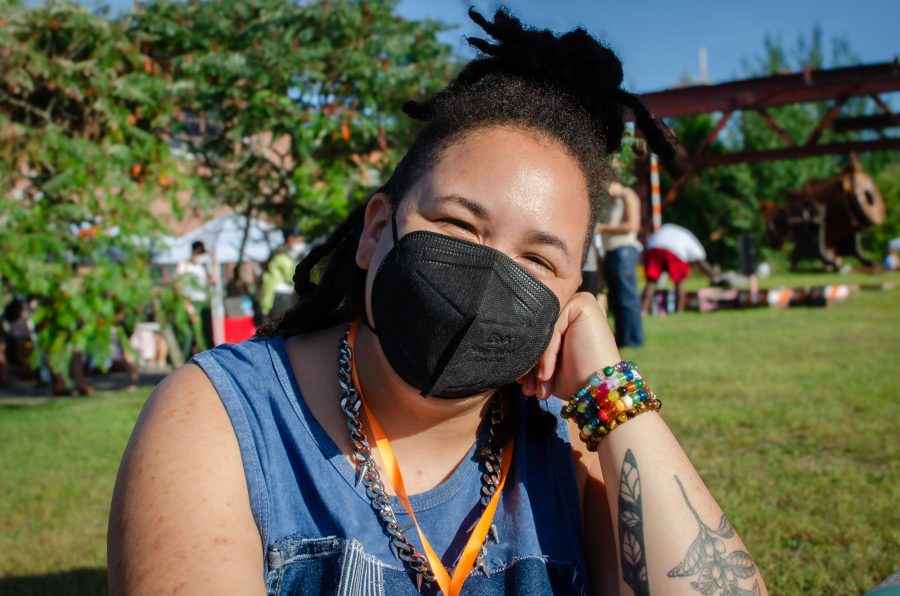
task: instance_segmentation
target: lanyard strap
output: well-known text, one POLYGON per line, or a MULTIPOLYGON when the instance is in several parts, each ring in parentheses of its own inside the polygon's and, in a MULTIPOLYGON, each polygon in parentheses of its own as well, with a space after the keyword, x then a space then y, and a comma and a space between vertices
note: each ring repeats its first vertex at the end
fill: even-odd
MULTIPOLYGON (((366 405, 357 375, 355 358, 351 358, 351 368, 352 378, 383 461, 388 479, 402 505, 413 520, 424 549, 427 558, 441 590, 445 596, 457 596, 470 572, 492 523, 511 463, 514 441, 511 437, 502 450, 501 472, 497 489, 472 532, 465 546, 451 578, 443 564, 426 538, 416 519, 404 485, 399 465, 388 439, 374 416, 366 405)), ((352 350, 358 325, 358 321, 351 326, 348 341, 352 350)))

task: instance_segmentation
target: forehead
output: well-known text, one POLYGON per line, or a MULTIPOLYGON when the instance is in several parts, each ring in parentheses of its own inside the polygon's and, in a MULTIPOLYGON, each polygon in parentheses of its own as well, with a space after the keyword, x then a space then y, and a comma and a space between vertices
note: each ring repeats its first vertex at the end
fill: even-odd
POLYGON ((498 222, 509 227, 526 226, 532 229, 547 229, 566 238, 578 253, 585 235, 590 213, 587 181, 577 162, 559 142, 537 133, 506 126, 483 129, 469 133, 447 147, 434 167, 421 181, 427 188, 422 199, 427 200, 449 195, 465 197, 484 205, 498 222))

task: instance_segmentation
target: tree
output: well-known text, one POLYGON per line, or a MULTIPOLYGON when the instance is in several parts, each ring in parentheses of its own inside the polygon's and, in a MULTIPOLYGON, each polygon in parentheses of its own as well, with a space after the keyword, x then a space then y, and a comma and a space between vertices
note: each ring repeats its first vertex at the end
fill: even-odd
POLYGON ((149 246, 160 229, 149 208, 151 200, 170 200, 176 189, 176 167, 160 134, 170 112, 165 85, 152 61, 141 51, 140 40, 127 36, 120 25, 73 3, 53 2, 31 9, 17 3, 0 4, 0 185, 4 190, 0 200, 0 280, 2 293, 37 299, 38 307, 34 317, 37 333, 36 360, 45 355, 52 370, 65 375, 73 350, 89 353, 101 365, 109 358, 111 334, 121 332, 118 322, 138 316, 152 302, 172 305, 172 291, 157 286, 150 270, 149 246))
POLYGON ((165 200, 177 214, 176 190, 192 188, 195 202, 230 206, 249 215, 262 212, 282 223, 296 222, 313 236, 327 230, 363 198, 393 164, 415 130, 411 121, 399 112, 402 101, 435 91, 454 69, 449 48, 436 40, 439 23, 409 21, 394 15, 396 0, 325 0, 299 3, 288 0, 224 0, 190 3, 149 0, 115 21, 70 2, 54 1, 32 9, 18 2, 0 3, 0 183, 6 191, 0 200, 0 278, 3 293, 38 299, 36 360, 45 354, 53 371, 64 373, 74 350, 90 354, 101 364, 109 358, 111 334, 118 332, 117 320, 137 318, 150 303, 159 305, 158 314, 187 324, 173 288, 157 284, 150 266, 150 248, 162 229, 149 206, 165 200), (187 146, 186 159, 178 159, 169 146, 187 146))
POLYGON ((140 3, 131 20, 129 29, 150 40, 148 51, 171 71, 173 95, 182 113, 205 122, 204 129, 187 136, 204 173, 202 180, 215 201, 250 215, 261 212, 283 223, 297 222, 310 235, 325 233, 365 196, 397 159, 398 151, 410 137, 412 125, 399 109, 402 101, 436 90, 449 78, 451 67, 449 48, 435 39, 442 27, 436 23, 409 21, 395 15, 396 0, 325 0, 299 3, 288 0, 235 0, 185 3, 154 0, 140 3))

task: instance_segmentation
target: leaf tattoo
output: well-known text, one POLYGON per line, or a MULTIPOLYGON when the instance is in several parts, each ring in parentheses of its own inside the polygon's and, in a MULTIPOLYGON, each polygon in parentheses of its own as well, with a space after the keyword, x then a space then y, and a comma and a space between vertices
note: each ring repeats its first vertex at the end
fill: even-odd
POLYGON ((758 581, 754 581, 752 588, 748 589, 742 588, 737 580, 751 578, 756 572, 755 563, 746 551, 735 551, 725 555, 726 548, 724 540, 735 535, 734 528, 724 515, 720 519, 718 527, 714 529, 704 523, 688 498, 682 483, 676 474, 675 479, 690 510, 699 525, 699 532, 682 561, 667 573, 668 577, 697 577, 689 583, 692 589, 706 596, 717 594, 725 596, 760 596, 758 581))
POLYGON ((618 501, 618 533, 621 552, 620 556, 623 580, 631 587, 636 596, 650 596, 643 532, 643 519, 640 478, 636 460, 630 448, 625 454, 621 471, 618 501))
POLYGON ((640 545, 632 533, 626 532, 624 536, 624 539, 622 547, 623 559, 632 566, 636 566, 641 563, 642 555, 642 550, 640 545))

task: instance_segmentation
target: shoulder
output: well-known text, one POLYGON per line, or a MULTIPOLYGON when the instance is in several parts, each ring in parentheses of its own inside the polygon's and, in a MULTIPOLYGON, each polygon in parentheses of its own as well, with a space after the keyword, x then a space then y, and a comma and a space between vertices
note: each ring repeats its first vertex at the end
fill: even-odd
POLYGON ((191 363, 196 364, 212 382, 212 386, 216 389, 220 388, 218 382, 217 373, 226 373, 233 378, 240 379, 246 379, 248 374, 252 376, 257 373, 266 372, 272 368, 273 360, 277 355, 278 349, 272 345, 275 341, 282 342, 281 338, 276 336, 267 338, 253 338, 238 343, 222 344, 196 355, 191 359, 191 363))
POLYGON ((638 194, 632 188, 628 187, 623 187, 622 191, 620 195, 624 201, 628 204, 639 204, 640 198, 638 194))
POLYGON ((144 407, 124 455, 114 493, 109 528, 109 556, 111 593, 147 593, 180 588, 189 593, 201 588, 205 591, 233 591, 251 593, 262 590, 262 545, 252 514, 237 441, 229 419, 212 383, 198 366, 190 363, 167 377, 151 395, 144 407))

